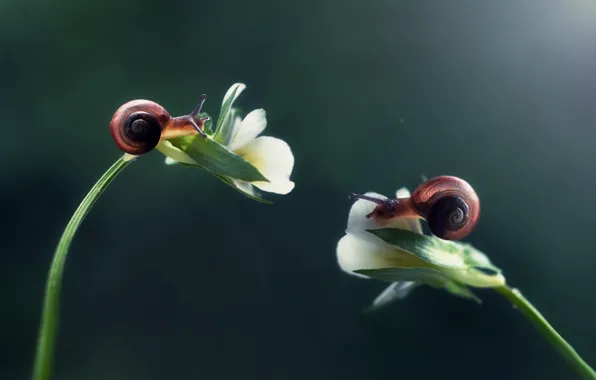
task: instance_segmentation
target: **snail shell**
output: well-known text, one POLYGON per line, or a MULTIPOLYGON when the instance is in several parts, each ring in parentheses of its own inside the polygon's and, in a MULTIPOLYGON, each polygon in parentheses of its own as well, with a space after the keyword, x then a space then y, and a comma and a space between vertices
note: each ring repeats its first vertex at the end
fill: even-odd
POLYGON ((410 204, 417 214, 426 220, 432 233, 437 237, 447 240, 459 240, 468 235, 474 228, 478 221, 480 213, 480 201, 475 191, 467 182, 460 178, 451 176, 439 176, 426 181, 415 189, 410 198, 410 204))
POLYGON ((129 154, 136 155, 140 155, 148 152, 155 148, 160 140, 162 131, 172 119, 171 115, 163 107, 156 103, 148 100, 135 100, 126 103, 117 109, 110 123, 110 128, 111 134, 118 148, 129 154))

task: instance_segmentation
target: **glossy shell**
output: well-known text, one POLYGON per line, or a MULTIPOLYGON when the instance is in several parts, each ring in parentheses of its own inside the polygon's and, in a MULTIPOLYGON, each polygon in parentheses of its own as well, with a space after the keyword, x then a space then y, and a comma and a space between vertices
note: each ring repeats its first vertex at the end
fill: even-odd
POLYGON ((426 219, 432 232, 438 237, 448 240, 460 240, 469 234, 477 224, 480 214, 480 201, 474 189, 464 180, 454 176, 440 176, 428 180, 415 189, 410 198, 412 206, 420 216, 426 219))
POLYGON ((165 108, 154 102, 146 100, 134 100, 123 105, 116 111, 110 123, 110 128, 111 134, 118 148, 127 153, 134 155, 140 155, 150 151, 159 143, 161 132, 172 118, 165 108))

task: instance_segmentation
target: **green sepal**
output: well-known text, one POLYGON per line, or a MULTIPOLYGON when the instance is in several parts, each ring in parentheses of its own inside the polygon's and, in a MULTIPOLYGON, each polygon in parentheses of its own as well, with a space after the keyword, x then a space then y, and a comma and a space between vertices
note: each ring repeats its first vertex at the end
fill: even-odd
POLYGON ((381 281, 391 283, 398 281, 412 281, 425 284, 437 288, 442 288, 453 294, 481 304, 481 300, 465 285, 452 280, 438 271, 433 269, 413 268, 383 268, 381 269, 375 269, 357 270, 353 272, 381 281))
POLYGON ((232 181, 227 177, 220 175, 214 173, 206 169, 199 165, 180 162, 175 161, 167 165, 177 165, 188 168, 195 168, 199 167, 206 170, 209 173, 225 183, 227 185, 233 188, 248 198, 266 204, 272 204, 274 203, 261 197, 260 194, 255 191, 255 194, 249 194, 236 187, 232 181))
POLYGON ((452 241, 445 240, 432 236, 418 234, 411 231, 393 228, 367 230, 366 231, 377 236, 386 242, 412 254, 423 260, 439 267, 459 269, 475 269, 481 271, 486 274, 490 273, 494 275, 500 274, 501 270, 492 264, 484 254, 468 244, 452 241))
POLYGON ((443 288, 447 291, 454 295, 467 299, 474 301, 478 304, 482 304, 482 300, 471 291, 470 288, 462 284, 452 281, 444 283, 443 288))
POLYGON ((243 83, 236 83, 230 87, 223 99, 222 105, 215 129, 214 136, 214 140, 222 144, 227 144, 231 130, 231 125, 233 121, 234 112, 230 112, 235 101, 241 93, 246 87, 243 83))
POLYGON ((249 194, 241 190, 233 184, 233 183, 229 178, 212 173, 215 176, 225 183, 229 186, 233 188, 248 198, 266 204, 272 204, 274 203, 270 201, 260 197, 260 195, 255 191, 254 195, 249 194))
POLYGON ((436 270, 423 268, 380 268, 378 269, 369 269, 355 270, 355 272, 380 281, 390 283, 398 281, 408 281, 421 282, 434 287, 442 287, 445 281, 453 281, 436 270))
POLYGON ((213 136, 214 140, 222 145, 227 146, 230 144, 233 139, 232 134, 234 130, 234 124, 237 117, 240 113, 239 109, 235 107, 229 109, 229 111, 225 119, 222 123, 218 133, 213 136))
POLYGON ((262 181, 267 182, 269 181, 260 173, 258 169, 238 155, 230 151, 210 138, 204 138, 198 135, 180 137, 169 140, 172 145, 181 150, 189 156, 201 167, 216 175, 232 178, 248 182, 262 181))

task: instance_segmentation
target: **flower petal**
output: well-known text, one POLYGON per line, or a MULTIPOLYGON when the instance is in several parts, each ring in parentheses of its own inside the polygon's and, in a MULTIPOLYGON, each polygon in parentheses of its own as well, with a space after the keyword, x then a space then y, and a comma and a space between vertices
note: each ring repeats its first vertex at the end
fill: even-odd
POLYGON ((266 119, 266 113, 264 109, 259 109, 251 111, 238 126, 234 121, 233 129, 229 146, 229 150, 235 151, 240 149, 257 138, 257 137, 266 127, 267 122, 266 119))
POLYGON ((340 268, 347 273, 360 277, 367 277, 360 274, 354 273, 355 270, 380 269, 400 267, 428 267, 429 265, 415 256, 401 250, 392 247, 379 240, 365 239, 353 234, 349 233, 340 239, 337 246, 337 258, 340 268))
POLYGON ((292 172, 294 164, 294 157, 290 148, 284 141, 273 137, 266 136, 262 136, 257 138, 237 152, 235 152, 259 170, 259 172, 270 182, 258 181, 252 182, 253 185, 264 191, 281 194, 287 194, 293 189, 295 185, 289 178, 292 172))
POLYGON ((379 309, 397 300, 402 300, 411 293, 414 289, 423 284, 419 282, 409 281, 398 281, 392 283, 382 292, 373 300, 371 305, 366 311, 374 311, 379 309))
POLYGON ((216 124, 213 138, 219 143, 227 144, 230 134, 229 134, 234 118, 235 113, 232 107, 234 102, 246 87, 243 83, 236 83, 229 88, 229 89, 226 93, 222 102, 222 106, 216 124))
MULTIPOLYGON (((181 150, 173 145, 167 140, 163 140, 157 145, 156 149, 165 155, 172 160, 177 162, 195 165, 198 165, 193 159, 181 150)), ((166 161, 166 164, 171 164, 171 162, 166 161)))
MULTIPOLYGON (((357 199, 350 209, 346 232, 359 232, 371 229, 379 228, 372 218, 366 218, 366 216, 374 210, 376 206, 376 204, 367 200, 357 199)), ((388 199, 384 196, 374 192, 367 192, 363 195, 381 199, 388 199)))
POLYGON ((239 96, 246 88, 246 85, 242 83, 234 83, 228 90, 224 96, 223 100, 222 101, 222 106, 226 104, 226 102, 230 101, 230 107, 239 96), (233 97, 232 99, 232 95, 233 93, 233 97))
POLYGON ((286 180, 278 180, 270 182, 252 182, 253 185, 261 190, 266 192, 278 194, 285 195, 289 193, 294 189, 295 185, 294 181, 286 180))

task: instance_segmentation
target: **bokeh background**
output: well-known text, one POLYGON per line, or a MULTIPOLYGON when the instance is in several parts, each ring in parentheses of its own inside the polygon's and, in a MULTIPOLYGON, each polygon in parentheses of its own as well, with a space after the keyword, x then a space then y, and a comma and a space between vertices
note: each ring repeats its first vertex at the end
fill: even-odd
POLYGON ((479 193, 483 208, 480 224, 467 240, 485 252, 592 365, 596 365, 596 233, 596 146, 595 123, 596 3, 592 0, 465 1, 331 0, 277 1, 171 1, 167 0, 41 1, 0 1, 0 110, 2 130, 0 201, 2 220, 0 247, 0 379, 27 379, 30 375, 47 271, 57 240, 73 212, 93 183, 119 156, 107 126, 118 105, 135 98, 153 99, 176 115, 190 112, 203 92, 209 96, 204 110, 216 117, 224 93, 234 81, 248 84, 238 103, 246 110, 262 107, 268 111, 268 134, 287 140, 295 153, 295 189, 288 197, 272 196, 273 206, 252 202, 203 171, 164 166, 162 155, 155 151, 127 168, 102 197, 76 236, 67 264, 54 379, 160 380, 165 379, 572 379, 574 374, 534 329, 505 300, 489 291, 479 291, 483 306, 425 287, 371 316, 361 312, 386 285, 345 275, 336 266, 335 247, 344 230, 350 205, 347 193, 370 191, 392 194, 398 187, 419 185, 421 175, 455 174, 469 181, 479 193))

